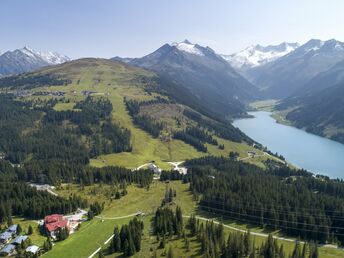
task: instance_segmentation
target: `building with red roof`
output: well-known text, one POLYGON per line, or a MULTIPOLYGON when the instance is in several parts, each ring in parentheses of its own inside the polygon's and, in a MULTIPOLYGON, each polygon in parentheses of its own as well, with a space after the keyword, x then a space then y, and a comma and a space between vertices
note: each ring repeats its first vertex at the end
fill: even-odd
POLYGON ((63 215, 57 214, 53 214, 45 217, 44 222, 44 226, 49 236, 55 238, 57 231, 61 229, 68 229, 68 226, 69 222, 63 215))

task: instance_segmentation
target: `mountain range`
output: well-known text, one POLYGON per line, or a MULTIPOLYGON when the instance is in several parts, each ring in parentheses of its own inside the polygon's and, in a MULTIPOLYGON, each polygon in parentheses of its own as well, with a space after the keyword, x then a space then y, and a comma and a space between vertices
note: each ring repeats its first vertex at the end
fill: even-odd
MULTIPOLYGON (((343 139, 344 121, 340 115, 344 108, 344 102, 341 98, 344 85, 344 43, 333 39, 325 41, 313 39, 302 45, 295 43, 284 42, 280 44, 267 46, 255 45, 230 55, 222 55, 217 53, 209 47, 191 43, 188 39, 177 43, 165 44, 151 53, 139 58, 129 58, 115 57, 111 60, 120 61, 128 66, 144 68, 157 74, 159 79, 159 89, 180 103, 186 104, 196 110, 216 119, 233 118, 246 115, 247 103, 260 99, 273 98, 282 100, 276 109, 288 111, 286 116, 295 126, 306 129, 311 132, 335 139, 343 139)), ((8 51, 0 55, 0 76, 4 76, 36 70, 45 66, 60 64, 70 60, 67 56, 52 52, 44 53, 26 47, 12 51, 8 51)))
POLYGON ((258 90, 242 76, 225 60, 212 49, 197 44, 193 44, 187 39, 182 42, 164 45, 155 51, 143 57, 131 59, 116 57, 112 59, 123 61, 130 65, 136 66, 151 70, 163 77, 182 85, 188 90, 213 112, 225 116, 229 115, 233 117, 245 114, 245 103, 256 99, 260 96, 258 90))
POLYGON ((309 132, 330 138, 344 143, 344 61, 341 61, 333 66, 328 70, 319 74, 313 78, 303 87, 292 96, 288 98, 283 99, 276 108, 278 110, 288 110, 286 117, 294 126, 305 129, 309 132))
POLYGON ((288 54, 285 55, 271 62, 252 68, 245 72, 245 75, 247 79, 262 90, 263 95, 267 98, 275 98, 280 99, 288 97, 292 95, 303 87, 312 79, 319 74, 329 69, 334 65, 344 59, 344 43, 334 40, 323 41, 312 39, 288 54))
POLYGON ((243 50, 233 54, 229 55, 220 55, 232 65, 232 67, 245 74, 245 70, 246 71, 254 67, 257 67, 273 61, 293 51, 300 46, 298 43, 291 43, 283 42, 282 44, 276 45, 263 46, 259 45, 253 45, 248 47, 243 50))
POLYGON ((46 66, 60 64, 70 60, 70 58, 64 55, 54 52, 42 52, 36 51, 28 47, 23 47, 25 48, 17 49, 12 51, 8 51, 0 55, 0 76, 4 76, 26 72, 32 71, 46 66))

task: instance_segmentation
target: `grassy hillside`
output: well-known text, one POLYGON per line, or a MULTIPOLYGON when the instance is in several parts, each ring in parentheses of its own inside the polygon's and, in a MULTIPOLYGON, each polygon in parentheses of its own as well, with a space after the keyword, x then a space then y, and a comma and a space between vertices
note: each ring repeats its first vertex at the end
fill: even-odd
MULTIPOLYGON (((219 155, 227 155, 232 151, 238 152, 242 158, 247 156, 247 151, 254 149, 247 144, 234 142, 217 137, 219 144, 224 145, 223 149, 207 144, 207 153, 198 151, 190 145, 170 137, 166 140, 160 137, 156 138, 134 125, 132 117, 128 114, 123 99, 131 99, 139 102, 153 100, 158 97, 168 99, 173 104, 157 104, 146 106, 139 112, 148 114, 164 124, 163 135, 175 130, 180 130, 187 125, 196 125, 192 120, 184 116, 180 111, 186 108, 190 108, 171 99, 152 80, 156 75, 151 72, 142 69, 130 67, 122 63, 101 59, 81 59, 57 66, 46 68, 37 72, 15 77, 15 87, 7 87, 11 85, 0 80, 0 86, 16 94, 21 94, 23 89, 27 90, 24 95, 23 100, 58 98, 59 102, 54 107, 55 111, 73 110, 74 105, 86 97, 85 91, 91 91, 93 96, 102 96, 109 99, 113 106, 112 120, 131 131, 132 151, 113 154, 102 155, 90 161, 90 165, 99 167, 110 165, 118 165, 133 168, 153 160, 160 166, 165 169, 169 168, 165 161, 178 161, 210 154, 219 155), (26 84, 19 82, 34 78, 48 77, 54 77, 54 81, 64 81, 62 85, 45 85, 45 81, 26 84), (64 92, 64 98, 48 95, 55 92, 64 92), (177 126, 177 120, 183 121, 177 126)), ((257 160, 257 164, 262 166, 262 162, 257 160)))

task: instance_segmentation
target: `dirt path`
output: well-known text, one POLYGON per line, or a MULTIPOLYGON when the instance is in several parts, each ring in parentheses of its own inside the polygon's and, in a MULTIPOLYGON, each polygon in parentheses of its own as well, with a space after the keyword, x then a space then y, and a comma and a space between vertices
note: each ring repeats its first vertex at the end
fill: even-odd
POLYGON ((96 216, 94 217, 98 219, 109 220, 114 220, 127 218, 136 216, 142 214, 141 212, 137 212, 137 213, 130 214, 130 215, 115 217, 106 217, 100 216, 96 216))
MULTIPOLYGON (((244 233, 247 233, 247 230, 241 229, 231 226, 223 224, 224 227, 236 231, 244 233)), ((198 219, 206 221, 212 221, 216 224, 220 224, 220 222, 216 221, 216 220, 203 217, 198 216, 194 216, 197 218, 195 219, 198 219)), ((283 237, 273 236, 274 239, 276 239, 291 242, 295 242, 295 239, 292 239, 283 237)), ((267 238, 268 236, 269 235, 264 233, 252 232, 251 230, 250 234, 256 236, 264 237, 267 238)), ((182 216, 185 218, 190 218, 190 216, 186 215, 182 216)), ((302 241, 299 242, 302 244, 304 244, 304 242, 302 241)))

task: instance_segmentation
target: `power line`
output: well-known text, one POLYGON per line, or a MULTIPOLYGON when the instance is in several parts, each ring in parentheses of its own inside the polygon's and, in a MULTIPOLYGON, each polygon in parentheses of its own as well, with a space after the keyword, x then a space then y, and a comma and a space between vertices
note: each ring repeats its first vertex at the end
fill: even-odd
MULTIPOLYGON (((320 209, 306 208, 300 208, 302 207, 296 209, 301 210, 316 211, 323 212, 327 212, 325 211, 329 212, 334 213, 339 213, 343 216, 335 216, 337 217, 344 218, 343 215, 344 217, 344 211, 337 211, 325 209, 321 210, 320 209)), ((269 206, 267 207, 273 208, 277 207, 282 208, 286 208, 286 206, 279 205, 275 205, 272 207, 273 206, 269 206)), ((248 203, 239 202, 241 201, 236 201, 237 203, 246 204, 248 203)), ((219 198, 215 198, 222 201, 223 201, 223 200, 219 198)), ((264 206, 263 203, 262 205, 264 206)))
MULTIPOLYGON (((262 217, 251 215, 249 215, 233 212, 215 208, 210 206, 200 205, 199 206, 207 208, 211 210, 215 210, 224 212, 225 213, 229 213, 234 214, 251 217, 257 218, 261 219, 262 217)), ((311 230, 302 228, 298 228, 282 225, 278 225, 278 227, 288 229, 293 229, 299 231, 305 231, 315 233, 319 233, 324 234, 324 232, 323 231, 315 230, 311 230)), ((232 219, 242 221, 242 220, 255 224, 259 224, 259 222, 252 220, 244 219, 231 216, 232 219)), ((330 232, 333 233, 335 235, 340 236, 344 236, 344 234, 334 232, 330 232)), ((262 223, 268 225, 273 226, 277 226, 274 224, 266 222, 264 222, 262 223)), ((266 219, 274 221, 282 221, 280 220, 264 218, 263 216, 263 219, 266 219)), ((309 224, 307 225, 312 225, 318 227, 322 225, 309 224)), ((340 228, 340 229, 344 229, 344 228, 340 228)))
MULTIPOLYGON (((314 214, 310 214, 312 217, 319 218, 331 219, 331 221, 344 221, 344 217, 341 216, 325 215, 313 213, 314 214)), ((242 207, 247 210, 251 210, 267 212, 271 211, 266 208, 257 206, 251 204, 243 203, 241 204, 246 205, 242 207), (254 208, 254 207, 258 207, 259 208, 254 208)), ((285 211, 277 209, 276 209, 273 207, 269 209, 274 209, 274 211, 279 212, 277 213, 288 215, 292 214, 301 215, 301 213, 296 211, 285 211)), ((237 206, 228 206, 228 204, 224 202, 217 202, 213 200, 204 200, 204 202, 219 204, 225 207, 241 209, 237 206)))

